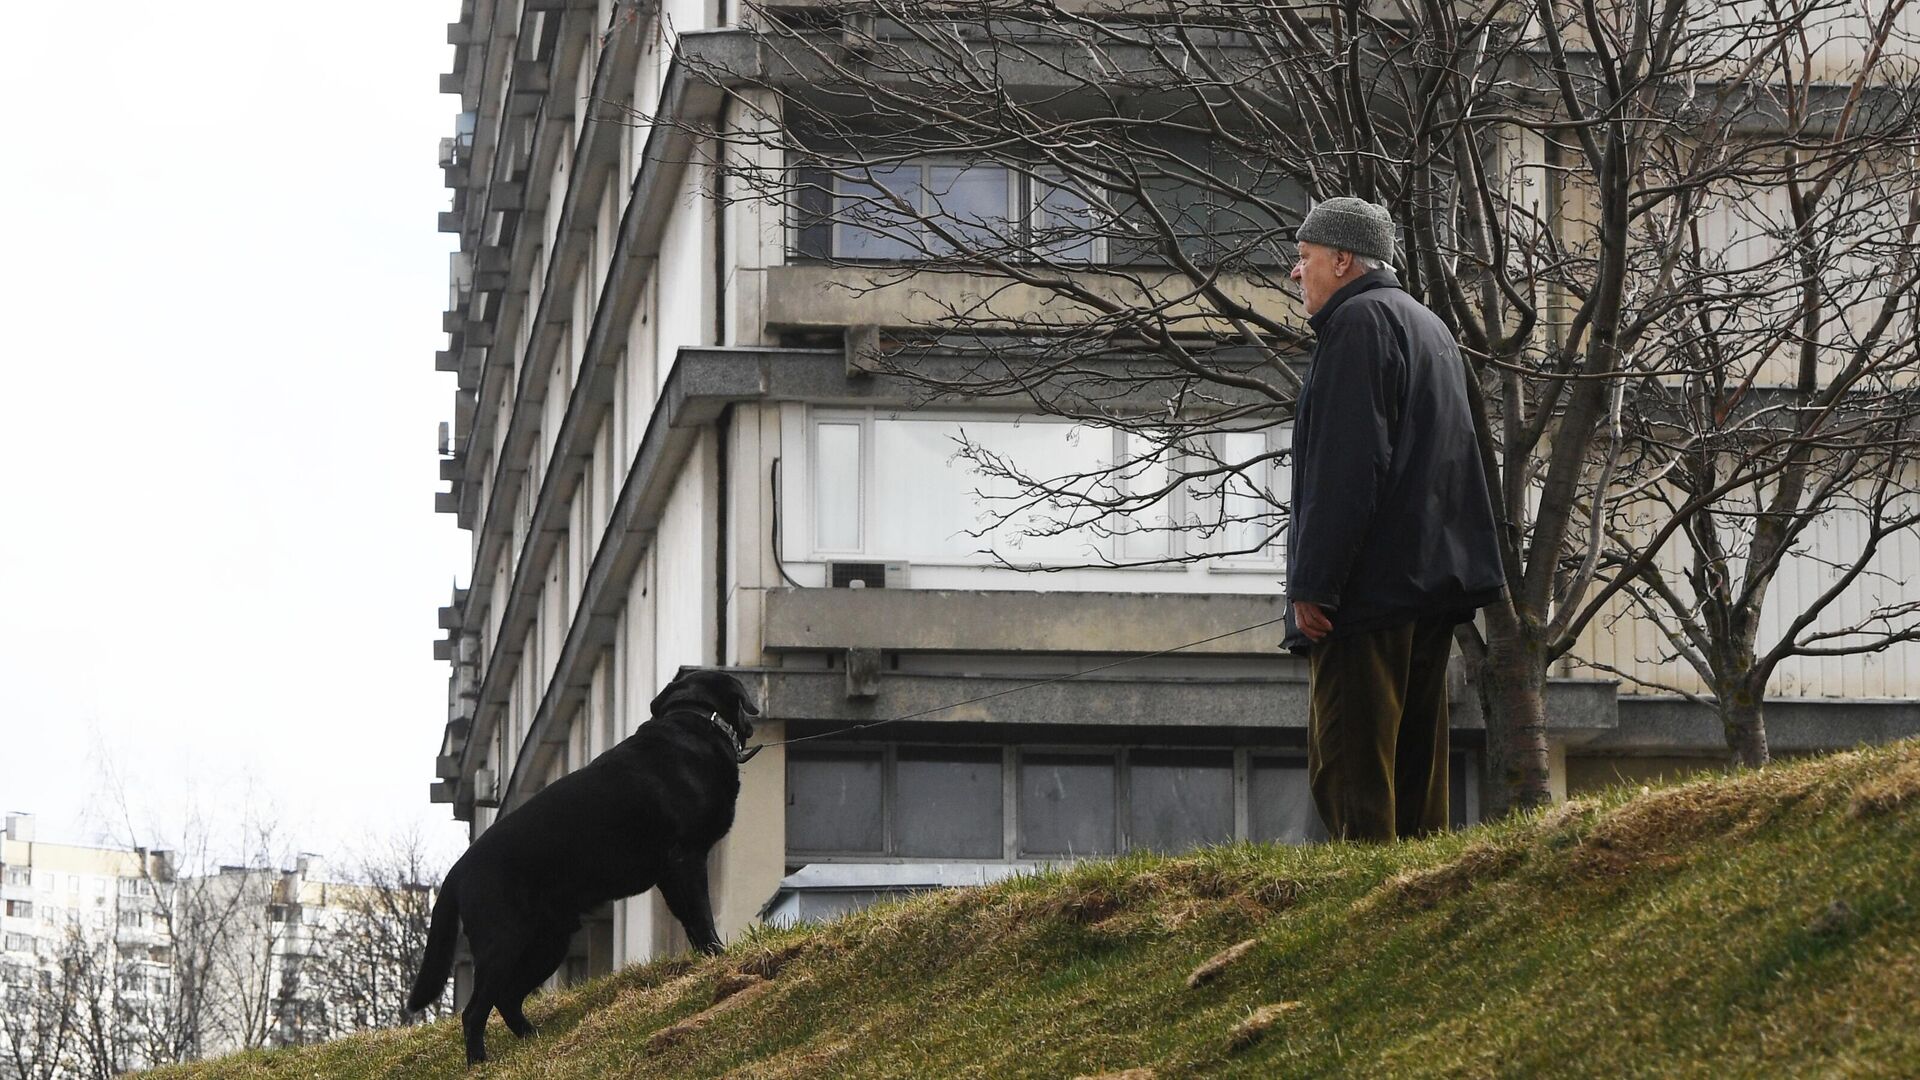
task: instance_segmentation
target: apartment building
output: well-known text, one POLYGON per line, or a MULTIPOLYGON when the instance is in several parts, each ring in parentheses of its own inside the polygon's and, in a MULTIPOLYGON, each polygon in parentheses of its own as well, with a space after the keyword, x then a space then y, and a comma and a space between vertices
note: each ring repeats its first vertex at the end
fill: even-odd
POLYGON ((423 941, 431 889, 407 884, 383 897, 379 886, 332 880, 319 856, 301 855, 290 869, 229 865, 202 875, 184 875, 173 852, 40 841, 31 814, 9 813, 0 850, 0 1074, 10 1075, 16 1049, 39 1070, 58 1060, 54 1075, 97 1075, 254 1048, 311 1042, 397 1022, 413 960, 404 943, 423 941))
MULTIPOLYGON (((0 990, 0 1011, 0 1061, 11 1062, 15 1039, 25 1039, 53 991, 62 959, 77 946, 98 956, 104 968, 79 979, 70 990, 93 999, 93 1004, 113 1015, 116 1000, 138 1013, 141 1005, 163 999, 172 992, 172 944, 162 912, 176 875, 170 853, 38 841, 32 814, 8 813, 0 840, 0 990)), ((128 1048, 140 1040, 130 1028, 121 1034, 128 1048)), ((152 1063, 132 1054, 124 1064, 136 1066, 152 1063)))
MULTIPOLYGON (((774 744, 745 767, 736 823, 710 868, 723 937, 762 919, 818 918, 902 890, 985 881, 1039 862, 1239 840, 1302 842, 1321 836, 1305 783, 1306 672, 1278 647, 1284 538, 1228 531, 1188 539, 1110 531, 1048 537, 977 531, 984 480, 951 453, 956 435, 1001 453, 1093 466, 1125 451, 1120 435, 1059 422, 1010 397, 926 404, 916 389, 861 362, 874 328, 920 323, 984 285, 953 275, 888 291, 844 257, 888 258, 885 240, 858 230, 813 235, 716 168, 692 132, 740 115, 705 72, 772 64, 724 3, 465 0, 449 32, 455 62, 440 84, 462 110, 440 153, 452 200, 439 225, 457 237, 439 369, 455 375, 454 417, 442 427, 442 510, 473 534, 470 580, 440 611, 436 655, 453 669, 432 794, 474 833, 635 730, 656 690, 686 664, 734 670, 765 704, 756 742, 774 744), (1191 560, 1142 568, 1084 565, 1089 548, 1119 564, 1177 543, 1191 560), (852 724, 915 717, 859 732, 852 724)), ((1710 712, 1565 664, 1549 685, 1550 732, 1558 791, 1725 759, 1724 740, 1710 712)), ((1911 696, 1920 658, 1897 651, 1881 659, 1884 681, 1837 700, 1832 679, 1802 677, 1770 713, 1778 751, 1803 752, 1920 732, 1911 696)), ((597 972, 685 947, 665 906, 652 893, 612 905, 577 941, 573 973, 597 972)), ((1479 815, 1482 735, 1477 709, 1457 698, 1453 787, 1456 824, 1479 815)), ((1285 429, 1232 433, 1236 459, 1285 443, 1285 429)), ((1279 470, 1250 473, 1248 498, 1285 493, 1279 470)))

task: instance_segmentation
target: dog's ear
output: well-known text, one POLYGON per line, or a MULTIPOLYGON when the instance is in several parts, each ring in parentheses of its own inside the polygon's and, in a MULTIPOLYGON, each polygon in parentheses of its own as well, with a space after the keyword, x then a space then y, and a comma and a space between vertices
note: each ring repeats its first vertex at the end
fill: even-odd
POLYGON ((683 674, 670 681, 655 697, 650 703, 649 710, 651 714, 658 715, 662 709, 670 700, 684 691, 691 676, 683 674))
POLYGON ((735 678, 729 676, 739 708, 746 714, 755 716, 760 715, 760 710, 754 703, 751 693, 735 678))

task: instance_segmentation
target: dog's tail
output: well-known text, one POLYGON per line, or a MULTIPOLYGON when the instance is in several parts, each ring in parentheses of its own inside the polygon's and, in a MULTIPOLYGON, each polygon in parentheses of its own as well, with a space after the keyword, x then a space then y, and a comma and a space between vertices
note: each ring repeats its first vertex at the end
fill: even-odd
POLYGON ((459 911, 456 888, 450 874, 444 883, 432 910, 429 932, 419 971, 412 986, 406 1005, 408 1012, 419 1012, 439 998, 450 976, 459 929, 459 911))

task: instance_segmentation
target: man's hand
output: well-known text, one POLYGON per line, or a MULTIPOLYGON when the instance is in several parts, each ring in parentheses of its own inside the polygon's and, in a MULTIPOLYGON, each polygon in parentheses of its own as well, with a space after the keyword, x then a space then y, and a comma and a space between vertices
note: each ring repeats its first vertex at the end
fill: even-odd
POLYGON ((1293 607, 1296 624, 1303 633, 1313 642, 1319 642, 1333 629, 1332 624, 1325 611, 1320 605, 1311 602, 1295 601, 1293 607))

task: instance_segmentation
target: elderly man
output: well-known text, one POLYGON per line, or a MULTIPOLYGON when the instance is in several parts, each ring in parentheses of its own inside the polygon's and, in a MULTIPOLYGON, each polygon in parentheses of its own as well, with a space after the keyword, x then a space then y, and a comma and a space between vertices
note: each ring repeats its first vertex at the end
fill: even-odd
POLYGON ((1450 332, 1438 317, 1402 289, 1392 270, 1394 226, 1385 208, 1356 198, 1332 198, 1314 206, 1296 232, 1299 259, 1291 269, 1317 340, 1295 414, 1287 585, 1291 619, 1287 647, 1311 660, 1309 770, 1315 804, 1334 839, 1384 841, 1438 831, 1448 824, 1448 725, 1446 671, 1453 627, 1501 596, 1504 583, 1493 517, 1467 395, 1467 372, 1450 332))

